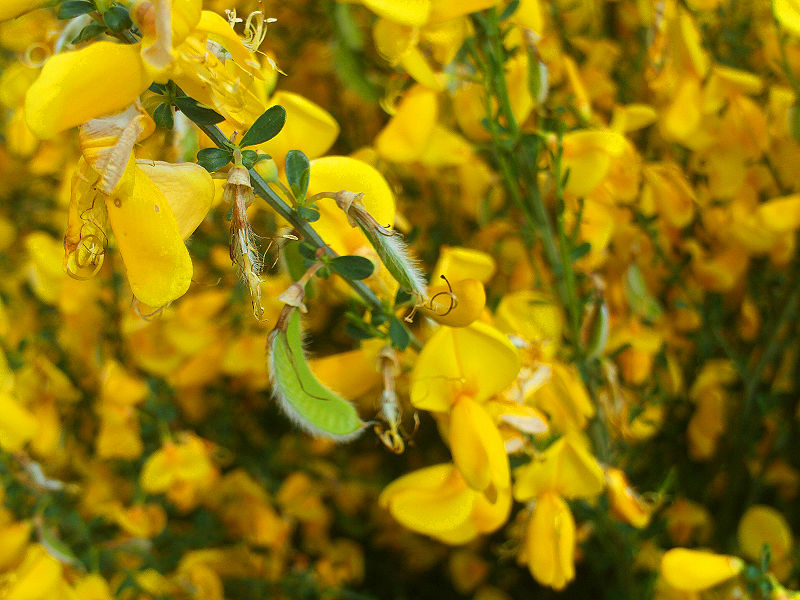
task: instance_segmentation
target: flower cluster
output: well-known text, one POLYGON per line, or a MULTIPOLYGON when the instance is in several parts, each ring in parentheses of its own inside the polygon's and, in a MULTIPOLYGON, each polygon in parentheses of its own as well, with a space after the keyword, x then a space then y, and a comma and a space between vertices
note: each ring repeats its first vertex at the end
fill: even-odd
POLYGON ((241 0, 9 0, 0 14, 0 598, 37 600, 440 597, 445 579, 458 595, 488 600, 556 594, 573 597, 783 600, 800 596, 800 558, 792 536, 799 519, 800 255, 800 8, 795 1, 739 2, 735 0, 377 0, 272 2, 241 0))

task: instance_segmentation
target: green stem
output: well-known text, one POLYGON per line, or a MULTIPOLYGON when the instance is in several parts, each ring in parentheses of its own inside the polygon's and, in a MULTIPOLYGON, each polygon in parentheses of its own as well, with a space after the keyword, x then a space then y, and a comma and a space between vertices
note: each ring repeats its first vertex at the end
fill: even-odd
MULTIPOLYGON (((317 248, 322 248, 328 257, 334 258, 338 256, 324 241, 308 222, 298 216, 296 212, 282 199, 269 186, 254 169, 249 169, 251 184, 255 193, 259 196, 276 212, 293 226, 302 236, 304 240, 317 248)), ((362 281, 343 278, 346 282, 362 299, 371 310, 385 314, 387 309, 375 293, 362 281)), ((230 148, 230 143, 219 128, 215 125, 196 124, 219 148, 230 148)), ((416 350, 421 349, 422 345, 416 337, 409 330, 410 344, 416 350)))

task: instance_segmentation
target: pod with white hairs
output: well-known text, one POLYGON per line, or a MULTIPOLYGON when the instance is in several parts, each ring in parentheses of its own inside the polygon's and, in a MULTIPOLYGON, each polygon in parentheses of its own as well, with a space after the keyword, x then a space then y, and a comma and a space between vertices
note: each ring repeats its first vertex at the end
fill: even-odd
POLYGON ((332 391, 319 382, 310 369, 303 348, 299 314, 295 307, 285 306, 275 327, 268 337, 269 369, 273 393, 281 409, 298 427, 315 436, 328 438, 338 442, 346 442, 355 438, 363 432, 367 424, 361 420, 353 404, 332 391))

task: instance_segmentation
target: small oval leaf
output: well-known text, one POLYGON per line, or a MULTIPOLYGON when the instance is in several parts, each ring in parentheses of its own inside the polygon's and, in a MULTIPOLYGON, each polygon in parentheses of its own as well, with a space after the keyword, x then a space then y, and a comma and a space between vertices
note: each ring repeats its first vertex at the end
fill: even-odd
POLYGON ((227 165, 233 158, 232 151, 226 149, 216 148, 207 148, 199 151, 197 155, 197 163, 208 171, 213 172, 217 171, 227 165))
POLYGON ((90 2, 85 0, 71 0, 61 4, 58 11, 58 19, 66 20, 94 11, 95 9, 94 5, 90 2))
POLYGON ((193 98, 186 96, 179 96, 174 99, 175 106, 191 120, 200 125, 207 125, 219 123, 224 120, 224 117, 212 109, 206 106, 201 104, 193 98))
POLYGON ((257 119, 244 135, 239 145, 243 148, 249 146, 259 144, 269 140, 276 136, 282 129, 286 120, 286 111, 282 106, 277 105, 270 108, 257 119))
POLYGON ((348 279, 361 280, 371 276, 374 271, 374 265, 370 260, 361 256, 349 255, 347 256, 340 256, 335 258, 330 261, 330 268, 338 274, 348 279))
POLYGON ((109 29, 114 32, 119 32, 129 28, 133 25, 128 12, 126 9, 120 6, 113 6, 103 14, 103 20, 109 29))
POLYGON ((297 201, 300 202, 304 199, 307 191, 310 177, 310 162, 306 155, 300 150, 290 150, 287 155, 285 161, 285 169, 287 180, 297 201))

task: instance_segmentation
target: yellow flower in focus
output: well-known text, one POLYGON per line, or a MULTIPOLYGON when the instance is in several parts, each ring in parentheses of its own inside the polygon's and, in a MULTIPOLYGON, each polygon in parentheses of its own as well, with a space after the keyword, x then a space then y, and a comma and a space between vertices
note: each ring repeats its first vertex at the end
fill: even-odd
POLYGON ((201 0, 140 0, 131 8, 131 16, 143 35, 142 42, 127 45, 106 41, 94 42, 83 48, 53 56, 47 62, 26 96, 25 113, 30 128, 37 136, 47 139, 66 129, 120 110, 134 102, 152 82, 165 83, 171 78, 192 97, 221 111, 223 115, 238 126, 251 124, 264 111, 264 104, 254 91, 253 78, 258 75, 258 64, 224 18, 203 9, 201 0), (208 40, 221 47, 233 58, 228 66, 207 49, 208 40))
POLYGON ((575 576, 574 565, 575 543, 575 522, 567 504, 556 492, 547 491, 537 499, 526 531, 524 544, 518 558, 518 562, 527 564, 532 575, 540 583, 558 590, 563 589, 575 576))
POLYGON ((455 545, 466 543, 481 533, 487 533, 495 530, 506 521, 511 505, 510 493, 501 491, 493 503, 467 485, 458 469, 453 464, 440 464, 409 473, 394 481, 382 491, 378 503, 388 510, 396 520, 409 529, 455 545))
POLYGON ((428 288, 429 302, 422 307, 421 312, 441 324, 452 327, 463 327, 469 325, 481 316, 485 307, 486 297, 483 284, 475 279, 466 279, 453 282, 449 285, 443 284, 428 288))
POLYGON ((737 557, 717 554, 711 552, 681 548, 676 548, 666 552, 662 559, 660 572, 662 576, 671 586, 680 590, 693 591, 699 591, 707 589, 735 577, 744 568, 744 562, 737 557))

